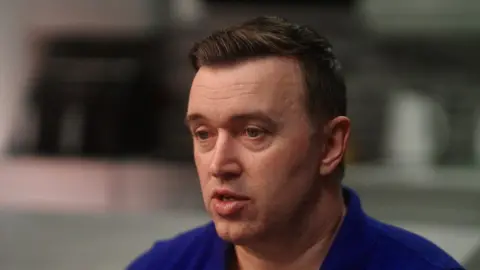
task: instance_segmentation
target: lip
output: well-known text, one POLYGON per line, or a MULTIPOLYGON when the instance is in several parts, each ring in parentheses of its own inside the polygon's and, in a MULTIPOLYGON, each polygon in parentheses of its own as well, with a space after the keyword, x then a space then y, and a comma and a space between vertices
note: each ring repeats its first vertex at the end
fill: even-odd
POLYGON ((212 210, 218 215, 224 218, 231 218, 242 211, 247 205, 250 199, 250 198, 244 195, 236 193, 228 189, 216 189, 213 194, 212 199, 212 210), (223 197, 229 197, 229 200, 223 200, 223 197))
POLYGON ((236 201, 250 200, 250 198, 249 197, 242 194, 237 193, 229 189, 225 188, 217 188, 219 189, 215 189, 213 193, 212 198, 216 199, 220 199, 224 197, 229 197, 236 201))

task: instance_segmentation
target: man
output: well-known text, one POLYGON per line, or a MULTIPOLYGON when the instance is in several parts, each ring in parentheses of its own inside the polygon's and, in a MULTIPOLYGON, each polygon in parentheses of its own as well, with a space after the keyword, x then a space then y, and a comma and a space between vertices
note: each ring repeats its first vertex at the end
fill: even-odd
POLYGON ((350 121, 346 116, 346 88, 338 64, 326 39, 307 27, 294 24, 277 17, 260 17, 215 33, 194 45, 189 56, 197 72, 191 87, 186 122, 193 136, 195 161, 202 189, 205 206, 212 218, 212 223, 179 235, 172 239, 158 242, 147 252, 130 265, 129 270, 191 270, 249 269, 264 270, 300 269, 305 270, 361 269, 366 270, 427 270, 462 269, 460 265, 438 247, 421 237, 370 218, 362 211, 359 199, 354 191, 342 187, 344 168, 343 161, 350 133, 350 121))

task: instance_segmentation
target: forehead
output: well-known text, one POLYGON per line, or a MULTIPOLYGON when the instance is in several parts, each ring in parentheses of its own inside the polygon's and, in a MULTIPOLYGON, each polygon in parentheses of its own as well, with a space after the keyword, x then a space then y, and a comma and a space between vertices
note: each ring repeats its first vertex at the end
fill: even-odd
POLYGON ((200 114, 212 117, 227 117, 232 114, 240 114, 252 111, 261 111, 266 114, 279 116, 303 109, 304 102, 304 85, 303 74, 298 62, 294 59, 279 57, 268 57, 264 58, 253 59, 230 65, 207 66, 200 68, 193 81, 189 99, 188 114, 200 114))

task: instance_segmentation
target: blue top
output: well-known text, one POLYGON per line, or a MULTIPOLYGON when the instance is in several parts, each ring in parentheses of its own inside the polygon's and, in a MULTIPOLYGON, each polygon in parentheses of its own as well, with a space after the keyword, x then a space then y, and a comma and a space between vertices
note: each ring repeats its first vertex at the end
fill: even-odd
MULTIPOLYGON (((320 270, 448 270, 464 270, 464 268, 446 253, 434 244, 420 236, 399 228, 386 224, 367 216, 362 209, 360 201, 356 193, 348 188, 344 188, 345 201, 348 208, 347 214, 330 250, 320 270)), ((133 262, 127 269, 133 270, 226 270, 229 255, 232 251, 232 245, 222 240, 217 234, 213 222, 181 234, 171 239, 157 242, 152 248, 133 262)))

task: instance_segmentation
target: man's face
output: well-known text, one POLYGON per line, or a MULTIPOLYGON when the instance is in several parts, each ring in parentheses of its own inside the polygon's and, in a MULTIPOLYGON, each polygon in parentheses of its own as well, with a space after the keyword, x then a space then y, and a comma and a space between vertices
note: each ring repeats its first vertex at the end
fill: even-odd
POLYGON ((277 57, 258 58, 231 65, 205 66, 198 71, 193 81, 189 99, 187 122, 194 139, 194 155, 206 209, 211 215, 218 233, 222 238, 236 243, 240 243, 278 229, 280 224, 285 224, 297 212, 317 181, 323 142, 313 135, 313 129, 305 109, 304 82, 301 68, 295 60, 277 57))

